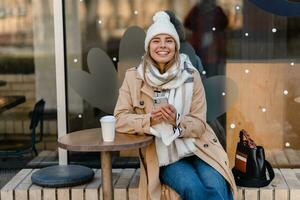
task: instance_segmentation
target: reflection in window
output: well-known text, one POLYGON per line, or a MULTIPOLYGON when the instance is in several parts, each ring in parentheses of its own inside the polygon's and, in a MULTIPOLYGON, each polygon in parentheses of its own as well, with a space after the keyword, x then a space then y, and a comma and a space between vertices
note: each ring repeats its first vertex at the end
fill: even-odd
MULTIPOLYGON (((145 30, 150 23, 152 15, 157 11, 166 9, 174 11, 185 26, 185 32, 188 40, 202 61, 204 69, 201 74, 213 79, 216 75, 224 75, 237 84, 237 99, 228 110, 223 125, 227 132, 227 148, 231 157, 234 153, 239 130, 243 128, 247 130, 257 143, 266 147, 268 158, 274 161, 272 165, 281 166, 276 161, 276 156, 281 155, 286 156, 287 166, 295 166, 288 157, 287 150, 295 150, 300 146, 299 129, 300 107, 296 100, 300 96, 299 77, 299 39, 300 27, 299 18, 276 16, 257 7, 249 1, 233 0, 202 0, 200 4, 196 4, 200 1, 179 1, 147 0, 143 1, 133 0, 115 1, 104 0, 80 1, 66 0, 66 6, 67 50, 68 72, 75 71, 85 71, 91 74, 91 69, 88 63, 88 52, 93 48, 102 49, 108 57, 110 65, 119 75, 124 74, 124 69, 135 66, 135 62, 124 62, 131 51, 121 51, 122 37, 126 30, 131 26, 137 26, 145 30)), ((71 85, 72 81, 68 81, 68 88, 70 129, 75 130, 94 127, 99 127, 98 119, 107 112, 98 108, 85 100, 75 92, 71 85)), ((225 84, 220 94, 221 98, 226 98, 230 97, 225 84)), ((97 61, 97 68, 104 70, 108 65, 103 61, 97 61)), ((136 40, 134 44, 128 43, 126 49, 139 45, 140 40, 136 40)), ((109 93, 111 88, 109 84, 105 90, 109 93)), ((109 78, 100 76, 96 78, 102 79, 109 78)), ((84 88, 88 92, 94 90, 84 88)), ((131 58, 135 57, 141 55, 135 54, 131 58)), ((208 104, 214 103, 208 99, 208 104)), ((69 76, 77 77, 70 73, 69 76)), ((124 78, 120 75, 119 80, 124 78)), ((101 99, 96 103, 101 103, 101 99)))
POLYGON ((0 82, 2 81, 6 83, 0 86, 0 98, 17 96, 16 101, 6 101, 8 106, 6 110, 1 109, 0 116, 0 138, 27 139, 29 136, 30 114, 36 102, 42 98, 46 101, 46 111, 47 115, 44 122, 44 132, 46 135, 42 145, 38 146, 38 151, 46 149, 51 150, 55 150, 55 143, 51 142, 46 145, 45 144, 52 139, 57 137, 56 108, 55 66, 54 51, 53 8, 53 4, 52 0, 38 1, 18 0, 0 0, 0 82), (19 101, 21 96, 25 101, 19 101))

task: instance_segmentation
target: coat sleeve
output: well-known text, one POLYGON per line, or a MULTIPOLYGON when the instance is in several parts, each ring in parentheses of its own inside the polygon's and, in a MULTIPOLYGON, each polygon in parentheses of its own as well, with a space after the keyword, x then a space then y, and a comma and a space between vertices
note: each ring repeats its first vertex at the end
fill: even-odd
MULTIPOLYGON (((134 109, 132 101, 132 93, 128 83, 129 79, 129 73, 133 73, 128 71, 127 70, 125 77, 125 78, 121 87, 119 90, 119 94, 116 106, 114 111, 114 115, 116 118, 116 131, 118 132, 132 134, 149 134, 150 132, 150 113, 146 114, 138 114, 134 112, 134 109)), ((132 76, 131 79, 133 78, 132 76)))
POLYGON ((195 138, 200 138, 201 135, 205 132, 206 128, 206 110, 207 110, 205 94, 204 88, 199 74, 196 70, 194 73, 194 84, 192 102, 191 108, 189 113, 183 117, 179 125, 182 130, 180 137, 195 138))

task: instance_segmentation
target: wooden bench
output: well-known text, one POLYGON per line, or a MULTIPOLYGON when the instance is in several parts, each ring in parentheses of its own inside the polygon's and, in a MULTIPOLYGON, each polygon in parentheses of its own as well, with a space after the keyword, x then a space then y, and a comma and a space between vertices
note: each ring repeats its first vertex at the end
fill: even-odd
MULTIPOLYGON (((32 184, 31 179, 31 174, 38 169, 23 169, 12 178, 1 190, 1 200, 36 200, 40 199, 47 200, 72 200, 97 200, 102 199, 102 195, 101 178, 100 176, 101 172, 99 169, 95 169, 95 176, 92 182, 86 184, 73 187, 59 188, 45 188, 32 184)), ((137 199, 138 189, 139 173, 139 169, 114 169, 113 172, 114 193, 115 199, 137 199)))
MULTIPOLYGON (((95 177, 93 181, 87 184, 81 185, 75 187, 59 188, 45 188, 32 184, 31 179, 31 174, 37 169, 23 169, 1 189, 1 193, 0 200, 97 200, 102 199, 101 174, 99 169, 95 169, 95 177)), ((238 190, 238 200, 296 200, 300 199, 300 169, 275 169, 275 178, 269 186, 261 188, 244 188, 240 187, 238 190)), ((134 169, 128 168, 126 169, 114 169, 113 174, 114 192, 115 200, 138 200, 138 195, 139 169, 134 169)))
MULTIPOLYGON (((290 148, 286 148, 284 149, 277 149, 265 150, 266 158, 271 164, 274 168, 300 168, 300 150, 290 148)), ((57 151, 42 151, 39 155, 28 164, 28 168, 39 168, 51 165, 55 165, 58 164, 58 155, 57 151)), ((93 159, 90 160, 86 159, 82 159, 83 163, 87 164, 87 162, 95 162, 97 167, 98 166, 98 162, 93 159)), ((126 164, 130 164, 132 167, 131 159, 134 159, 134 157, 127 157, 123 160, 126 160, 128 162, 126 164)), ((137 153, 127 152, 126 154, 122 154, 122 156, 128 156, 132 154, 136 154, 137 153)), ((134 163, 134 164, 138 166, 138 163, 134 163)), ((81 156, 86 158, 86 155, 81 156)), ((76 158, 77 161, 81 158, 76 158)), ((125 161, 124 162, 123 164, 125 165, 125 161)), ((99 159, 99 157, 96 158, 99 159)), ((121 151, 124 152, 126 151, 121 151)), ((113 164, 114 166, 114 161, 113 164)), ((79 164, 81 163, 76 163, 79 164)))

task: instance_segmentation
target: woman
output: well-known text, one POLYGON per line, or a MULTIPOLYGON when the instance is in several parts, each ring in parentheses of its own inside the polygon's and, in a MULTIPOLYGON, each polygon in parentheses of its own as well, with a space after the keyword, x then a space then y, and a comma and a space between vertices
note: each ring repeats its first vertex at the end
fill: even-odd
POLYGON ((227 155, 220 144, 211 128, 206 123, 206 105, 204 89, 199 74, 185 54, 179 54, 180 42, 176 31, 168 16, 165 12, 157 12, 153 18, 154 22, 148 29, 145 40, 145 54, 140 65, 127 71, 122 85, 119 91, 119 95, 114 114, 116 118, 116 130, 123 133, 134 134, 149 134, 155 136, 155 142, 140 151, 141 171, 139 190, 139 199, 174 199, 177 193, 181 199, 213 199, 224 200, 231 199, 236 196, 236 186, 229 165, 227 155), (173 189, 164 190, 166 185, 173 189))

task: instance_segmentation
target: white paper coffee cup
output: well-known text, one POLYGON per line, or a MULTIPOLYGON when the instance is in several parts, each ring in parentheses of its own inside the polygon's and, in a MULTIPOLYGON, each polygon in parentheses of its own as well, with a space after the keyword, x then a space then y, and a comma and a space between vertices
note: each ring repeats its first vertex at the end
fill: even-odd
POLYGON ((115 137, 115 122, 116 120, 114 116, 108 115, 109 116, 105 116, 100 119, 101 124, 102 134, 103 141, 108 142, 113 142, 115 137))

